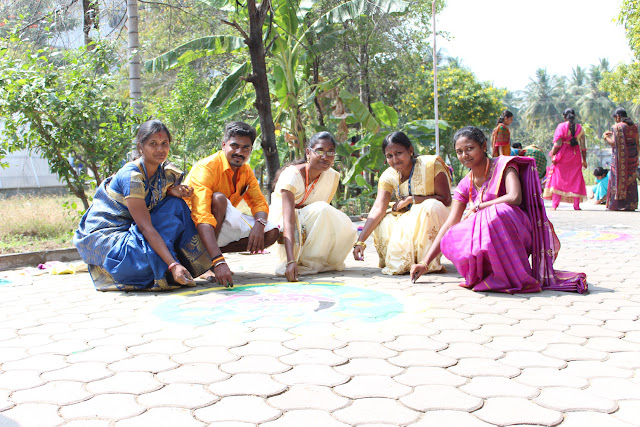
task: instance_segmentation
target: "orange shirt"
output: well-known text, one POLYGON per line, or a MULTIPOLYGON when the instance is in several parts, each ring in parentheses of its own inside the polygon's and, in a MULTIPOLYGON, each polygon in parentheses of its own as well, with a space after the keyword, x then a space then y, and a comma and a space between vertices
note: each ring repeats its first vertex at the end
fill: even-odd
POLYGON ((194 190, 193 196, 185 199, 191 211, 192 219, 196 225, 204 223, 216 226, 217 222, 211 211, 211 206, 213 193, 218 192, 223 193, 231 202, 236 207, 244 197, 254 216, 257 212, 268 212, 268 204, 260 189, 259 184, 251 168, 246 163, 238 169, 237 182, 235 188, 232 181, 234 173, 223 151, 219 152, 197 162, 192 168, 184 184, 192 186, 194 190))

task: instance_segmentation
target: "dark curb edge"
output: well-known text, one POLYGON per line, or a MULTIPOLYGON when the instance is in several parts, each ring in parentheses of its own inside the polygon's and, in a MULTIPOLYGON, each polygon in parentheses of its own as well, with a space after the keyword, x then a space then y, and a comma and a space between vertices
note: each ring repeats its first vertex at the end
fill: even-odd
POLYGON ((50 261, 57 261, 66 262, 80 260, 80 256, 76 248, 67 248, 65 249, 61 249, 33 252, 29 252, 14 254, 0 255, 0 271, 20 267, 34 266, 50 261))

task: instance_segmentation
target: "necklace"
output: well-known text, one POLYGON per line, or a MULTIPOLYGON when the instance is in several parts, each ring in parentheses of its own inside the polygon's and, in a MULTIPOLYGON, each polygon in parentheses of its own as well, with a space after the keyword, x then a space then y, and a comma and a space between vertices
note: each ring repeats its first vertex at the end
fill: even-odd
MULTIPOLYGON (((408 195, 411 196, 412 194, 411 185, 412 177, 414 172, 415 166, 415 159, 411 159, 413 160, 412 167, 408 180, 408 195)), ((399 201, 401 197, 400 195, 401 175, 399 171, 398 174, 398 179, 399 183, 396 190, 397 194, 397 198, 399 201)), ((409 209, 411 208, 412 204, 410 204, 406 207, 409 209)))
POLYGON ((482 200, 484 192, 486 188, 485 184, 486 184, 490 165, 491 161, 487 158, 485 171, 484 175, 484 179, 483 183, 480 188, 476 186, 475 180, 474 178, 473 171, 470 171, 470 180, 472 185, 469 186, 469 202, 472 203, 472 187, 476 187, 480 193, 480 201, 477 203, 482 203, 482 200), (482 191, 479 191, 481 187, 482 191))
POLYGON ((309 164, 308 164, 306 165, 305 166, 305 192, 302 201, 298 204, 295 206, 298 208, 303 206, 303 204, 309 196, 314 189, 316 184, 320 178, 320 174, 312 183, 310 187, 309 184, 309 164))

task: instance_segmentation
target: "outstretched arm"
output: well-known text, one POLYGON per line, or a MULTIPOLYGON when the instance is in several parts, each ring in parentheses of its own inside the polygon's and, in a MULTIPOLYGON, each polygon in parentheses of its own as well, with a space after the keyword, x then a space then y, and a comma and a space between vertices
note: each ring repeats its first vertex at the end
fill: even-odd
POLYGON ((440 244, 443 237, 453 225, 459 223, 462 218, 466 205, 458 200, 452 200, 452 208, 448 217, 438 233, 422 262, 415 264, 411 267, 410 278, 414 284, 421 275, 427 272, 429 264, 441 253, 440 244))
MULTIPOLYGON (((392 194, 383 189, 379 188, 377 194, 374 204, 369 213, 363 229, 358 238, 358 242, 364 242, 379 224, 386 213, 392 194)), ((360 245, 355 245, 353 252, 354 259, 362 261, 364 260, 364 247, 360 245)))

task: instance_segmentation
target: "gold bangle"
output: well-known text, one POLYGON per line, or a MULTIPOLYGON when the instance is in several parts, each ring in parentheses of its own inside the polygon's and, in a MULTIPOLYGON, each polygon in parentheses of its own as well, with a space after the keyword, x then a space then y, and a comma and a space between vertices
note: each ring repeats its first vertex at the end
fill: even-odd
POLYGON ((291 260, 287 262, 286 266, 287 266, 293 263, 297 263, 297 261, 295 260, 291 260))
POLYGON ((421 262, 420 264, 423 265, 428 271, 428 266, 426 262, 421 262))
POLYGON ((362 246, 364 251, 365 248, 366 250, 366 246, 367 246, 365 242, 361 241, 357 241, 354 245, 353 248, 355 249, 356 246, 362 246))

